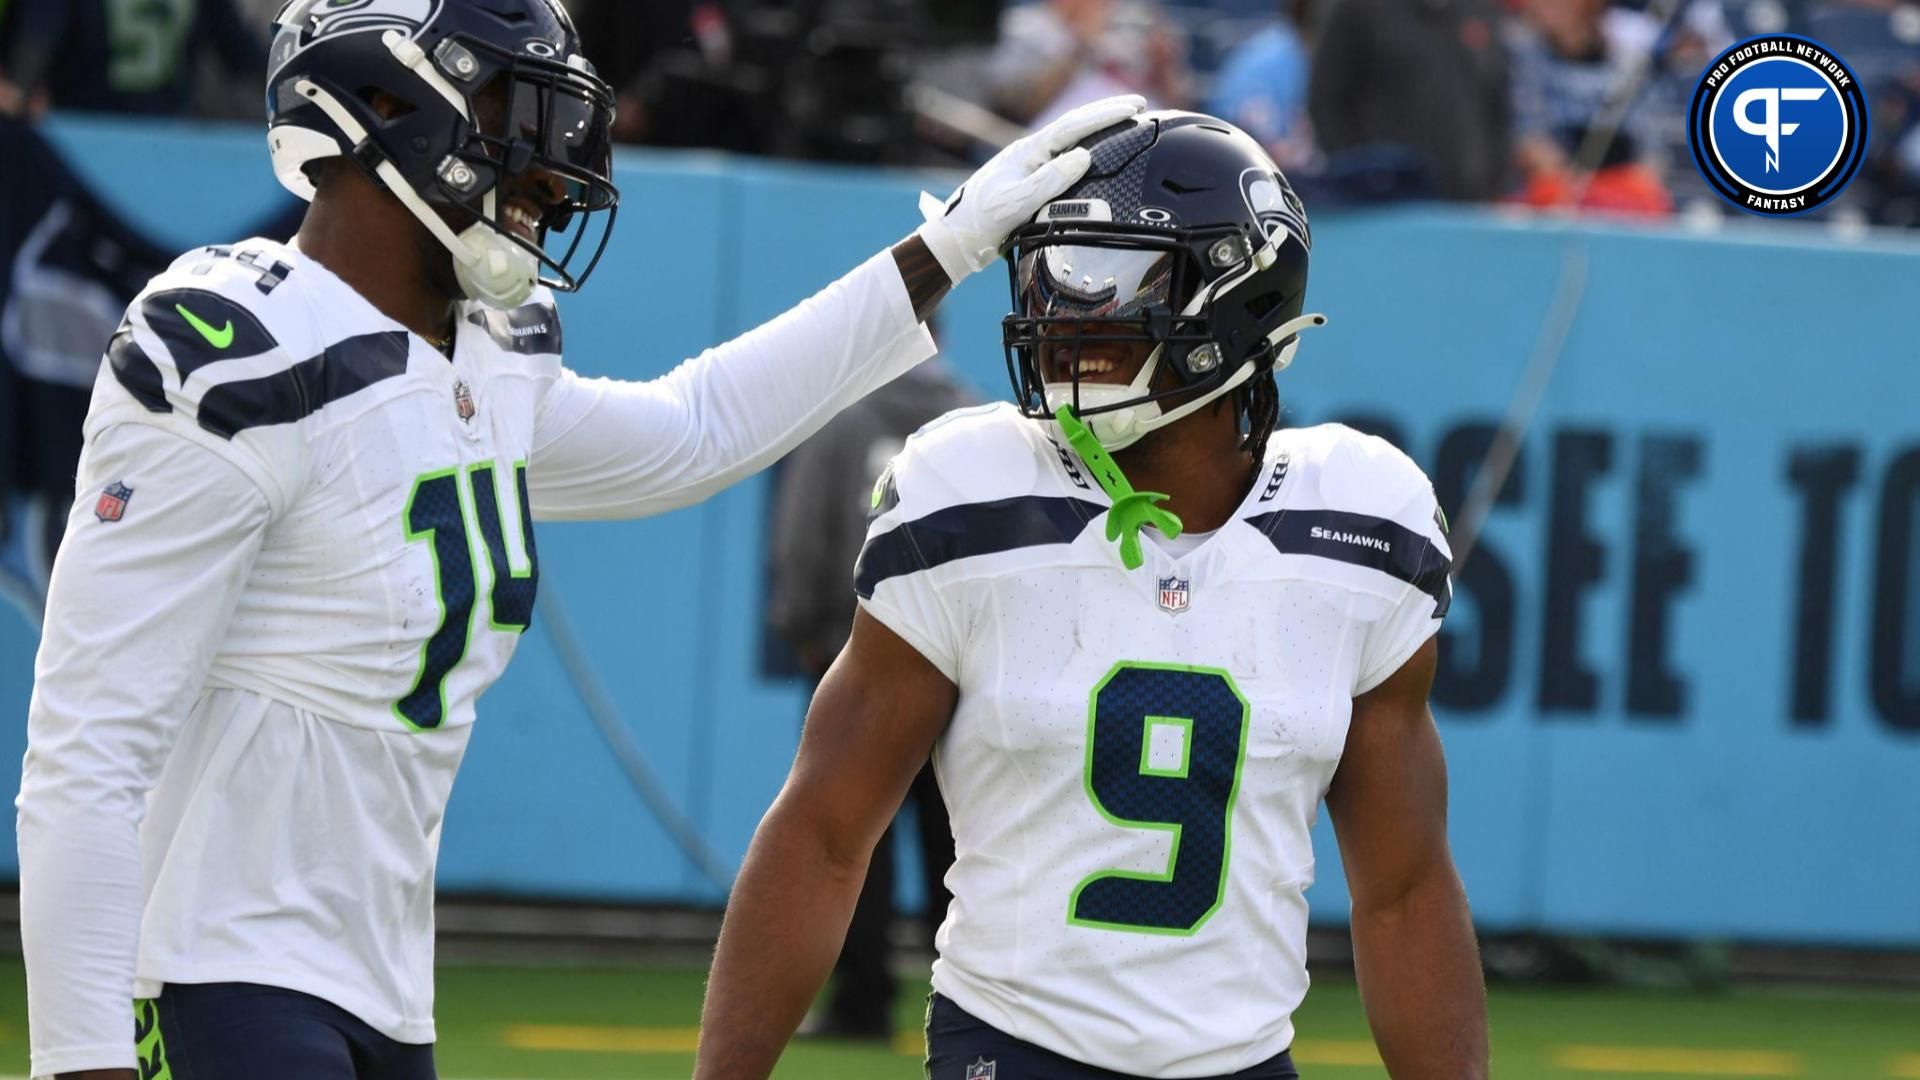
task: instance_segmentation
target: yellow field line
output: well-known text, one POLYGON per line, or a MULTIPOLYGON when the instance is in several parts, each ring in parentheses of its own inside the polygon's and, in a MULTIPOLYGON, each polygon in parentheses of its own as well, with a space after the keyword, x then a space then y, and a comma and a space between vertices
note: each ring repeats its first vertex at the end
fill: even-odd
POLYGON ((1337 1067, 1379 1067, 1381 1062, 1374 1044, 1368 1040, 1300 1040, 1293 1045, 1291 1053, 1295 1065, 1337 1067))
POLYGON ((1556 1067, 1572 1070, 1615 1073, 1766 1077, 1790 1077, 1802 1075, 1802 1067, 1797 1055, 1779 1052, 1740 1050, 1709 1050, 1678 1048, 1637 1048, 1594 1046, 1569 1046, 1558 1048, 1552 1058, 1556 1067))
POLYGON ((512 1025, 505 1029, 499 1040, 506 1046, 524 1050, 601 1052, 642 1054, 659 1053, 688 1053, 696 1050, 698 1028, 605 1027, 554 1025, 512 1025))
POLYGON ((891 1047, 894 1053, 906 1056, 924 1057, 926 1048, 924 1032, 918 1029, 910 1029, 898 1032, 891 1041, 891 1047))
POLYGON ((1907 1054, 1896 1058, 1889 1067, 1889 1075, 1904 1080, 1920 1080, 1920 1054, 1907 1054))

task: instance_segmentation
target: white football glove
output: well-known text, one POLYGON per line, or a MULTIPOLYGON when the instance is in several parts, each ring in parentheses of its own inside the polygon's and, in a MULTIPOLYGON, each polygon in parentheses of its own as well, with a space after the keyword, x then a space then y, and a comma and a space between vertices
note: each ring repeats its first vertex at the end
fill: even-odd
POLYGON ((1074 144, 1145 109, 1145 100, 1137 94, 1106 98, 1072 110, 1050 124, 1008 145, 964 182, 945 203, 923 191, 919 206, 926 221, 916 231, 954 284, 997 260, 1008 235, 1083 176, 1090 165, 1090 153, 1074 144))

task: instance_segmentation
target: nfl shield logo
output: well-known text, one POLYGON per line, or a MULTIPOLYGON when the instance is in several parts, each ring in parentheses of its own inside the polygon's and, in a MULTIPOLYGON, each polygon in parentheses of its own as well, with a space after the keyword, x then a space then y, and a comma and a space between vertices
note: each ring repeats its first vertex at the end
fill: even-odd
POLYGON ((458 416, 462 422, 470 422, 475 414, 475 407, 468 385, 463 381, 456 381, 453 391, 456 410, 458 416))
POLYGON ((995 1080, 996 1070, 996 1061, 982 1058, 968 1065, 965 1073, 964 1080, 995 1080))
POLYGON ((119 482, 114 482, 105 489, 96 503, 95 514, 100 521, 109 523, 120 521, 135 490, 119 482))
POLYGON ((1162 610, 1171 614, 1177 614, 1186 610, 1190 602, 1190 583, 1188 579, 1181 579, 1174 577, 1158 578, 1158 605, 1162 610))

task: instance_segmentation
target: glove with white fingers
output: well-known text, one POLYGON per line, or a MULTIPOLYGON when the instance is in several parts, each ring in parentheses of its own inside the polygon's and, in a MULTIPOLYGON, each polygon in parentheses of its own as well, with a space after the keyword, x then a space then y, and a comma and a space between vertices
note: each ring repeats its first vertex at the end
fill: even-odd
POLYGON ((1146 101, 1136 94, 1106 98, 1072 110, 1045 127, 1008 145, 978 170, 944 202, 923 191, 919 206, 926 221, 916 231, 954 284, 997 260, 1008 235, 1083 176, 1090 165, 1090 153, 1075 144, 1144 110, 1146 101))

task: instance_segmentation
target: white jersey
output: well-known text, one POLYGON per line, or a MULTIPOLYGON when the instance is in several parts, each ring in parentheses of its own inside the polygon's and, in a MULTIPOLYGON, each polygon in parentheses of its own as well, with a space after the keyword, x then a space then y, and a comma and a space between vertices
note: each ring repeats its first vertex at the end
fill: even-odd
POLYGON ((1046 428, 1004 404, 952 414, 915 435, 883 481, 856 581, 867 610, 922 653, 959 687, 958 706, 934 754, 958 853, 946 882, 955 896, 939 932, 933 986, 967 1012, 1016 1037, 1084 1063, 1151 1078, 1227 1075, 1275 1056, 1293 1041, 1292 1015, 1305 993, 1306 891, 1315 874, 1309 830, 1342 755, 1354 698, 1382 682, 1436 631, 1449 603, 1449 554, 1430 485, 1415 464, 1387 443, 1337 425, 1276 432, 1257 482, 1227 525, 1178 558, 1145 534, 1145 564, 1130 572, 1103 531, 1110 500, 1046 428))
POLYGON ((34 1074, 134 1065, 128 1002, 173 982, 248 981, 325 997, 398 1041, 432 1041, 432 891, 442 816, 481 693, 499 676, 532 617, 540 570, 532 520, 635 517, 694 502, 771 462, 848 403, 933 353, 892 259, 885 252, 779 320, 646 383, 583 379, 562 367, 560 319, 545 289, 515 311, 463 306, 450 359, 382 314, 324 267, 291 247, 258 240, 187 254, 142 291, 107 351, 88 418, 75 507, 53 575, 18 809, 34 1074))

